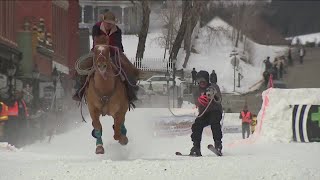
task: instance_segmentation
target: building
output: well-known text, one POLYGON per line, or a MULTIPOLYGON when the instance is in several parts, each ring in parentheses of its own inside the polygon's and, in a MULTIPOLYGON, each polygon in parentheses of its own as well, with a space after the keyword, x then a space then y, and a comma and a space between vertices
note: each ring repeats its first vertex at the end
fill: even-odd
POLYGON ((21 60, 22 56, 22 52, 18 50, 18 45, 16 39, 15 29, 16 13, 17 11, 15 7, 15 1, 13 0, 1 0, 0 3, 0 13, 1 11, 0 18, 0 74, 7 74, 7 70, 8 66, 12 63, 16 65, 17 68, 19 68, 19 63, 21 60))
POLYGON ((50 1, 30 1, 16 0, 15 7, 20 10, 16 13, 17 18, 15 30, 18 38, 18 42, 20 50, 22 51, 24 55, 21 63, 24 79, 31 79, 34 68, 37 67, 41 75, 40 79, 44 81, 49 81, 52 70, 52 61, 53 49, 51 45, 46 46, 46 37, 48 34, 52 35, 52 5, 50 1))
POLYGON ((141 23, 142 13, 141 6, 140 2, 136 1, 132 1, 110 0, 81 0, 79 1, 81 8, 81 13, 79 27, 82 28, 87 28, 91 31, 92 27, 94 23, 100 21, 100 15, 107 11, 111 11, 115 14, 118 19, 117 20, 118 25, 122 30, 123 34, 131 34, 138 33, 140 29, 141 23))

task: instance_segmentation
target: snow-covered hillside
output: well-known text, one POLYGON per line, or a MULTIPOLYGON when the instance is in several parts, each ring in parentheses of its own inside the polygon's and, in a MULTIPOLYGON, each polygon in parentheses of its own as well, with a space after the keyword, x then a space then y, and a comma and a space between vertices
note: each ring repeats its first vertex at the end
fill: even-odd
MULTIPOLYGON (((186 69, 190 71, 194 67, 198 70, 206 70, 209 72, 215 70, 218 76, 218 83, 223 92, 233 92, 233 82, 234 76, 233 67, 231 63, 230 53, 235 49, 234 44, 231 39, 232 27, 221 19, 216 17, 204 27, 199 30, 198 38, 195 43, 195 48, 198 52, 198 54, 192 54, 186 69), (216 29, 213 32, 212 29, 216 29)), ((287 47, 261 45, 254 42, 247 38, 247 45, 240 41, 239 45, 236 49, 240 56, 244 55, 248 57, 248 49, 250 48, 251 55, 249 55, 251 64, 245 63, 244 61, 240 61, 239 68, 236 72, 236 80, 238 77, 238 72, 243 75, 240 88, 236 87, 236 91, 241 93, 248 92, 250 87, 262 79, 262 75, 264 68, 263 60, 269 55, 272 61, 278 55, 285 53, 287 47), (243 46, 246 46, 246 51, 243 53, 243 46)), ((179 61, 178 66, 181 68, 186 54, 181 50, 179 56, 179 61)))
MULTIPOLYGON (((204 27, 196 31, 194 35, 199 37, 194 42, 194 46, 198 53, 192 53, 187 66, 184 70, 188 73, 191 72, 192 68, 196 68, 197 71, 202 70, 210 71, 215 70, 218 76, 218 82, 223 92, 233 92, 233 67, 231 63, 230 53, 234 48, 234 44, 231 39, 232 27, 221 19, 216 17, 204 27), (210 30, 210 28, 218 29, 218 31, 213 33, 210 30)), ((251 64, 248 64, 243 61, 240 61, 239 69, 236 72, 236 79, 239 71, 243 77, 241 81, 241 88, 236 87, 236 92, 244 93, 255 89, 249 89, 251 87, 262 79, 262 74, 264 70, 263 60, 269 55, 272 61, 276 56, 284 54, 287 48, 286 47, 261 45, 254 42, 247 38, 246 43, 240 42, 238 48, 236 48, 240 55, 243 54, 250 57, 251 64), (243 50, 246 44, 246 50, 244 53, 243 50), (250 46, 250 53, 247 51, 250 46)), ((144 56, 147 59, 160 59, 164 57, 164 39, 160 29, 154 29, 148 34, 144 56)), ((138 37, 135 35, 123 35, 123 42, 125 53, 130 59, 135 57, 138 41, 138 37)), ((178 53, 177 68, 181 69, 186 54, 182 48, 178 53)), ((159 23, 159 19, 157 19, 156 23, 159 23)))

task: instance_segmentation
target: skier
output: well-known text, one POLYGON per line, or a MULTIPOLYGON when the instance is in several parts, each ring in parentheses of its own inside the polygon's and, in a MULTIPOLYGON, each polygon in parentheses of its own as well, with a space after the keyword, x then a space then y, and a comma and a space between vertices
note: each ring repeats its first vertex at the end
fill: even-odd
POLYGON ((192 130, 191 138, 193 142, 193 146, 190 151, 190 155, 197 156, 202 156, 200 147, 203 129, 210 124, 212 132, 215 146, 214 146, 217 151, 221 154, 222 146, 222 135, 221 126, 220 122, 222 118, 222 111, 221 98, 222 100, 220 89, 218 85, 209 83, 209 73, 206 71, 199 71, 196 76, 196 79, 199 85, 197 90, 193 94, 195 102, 198 108, 199 114, 192 126, 191 130, 192 130))

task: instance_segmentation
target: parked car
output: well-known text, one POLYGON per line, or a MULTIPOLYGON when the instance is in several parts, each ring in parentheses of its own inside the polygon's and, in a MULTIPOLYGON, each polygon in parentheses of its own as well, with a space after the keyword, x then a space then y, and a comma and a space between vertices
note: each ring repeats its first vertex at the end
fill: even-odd
MULTIPOLYGON (((154 92, 163 93, 161 94, 166 94, 167 90, 167 81, 165 76, 163 75, 155 75, 144 81, 140 81, 140 86, 145 89, 149 89, 150 91, 150 85, 151 83, 152 91, 154 92)), ((176 86, 181 87, 181 85, 184 81, 180 78, 182 77, 177 77, 175 78, 176 84, 176 86)), ((169 87, 170 89, 173 85, 173 78, 171 77, 169 81, 169 87)))
POLYGON ((287 87, 286 83, 280 80, 274 80, 273 83, 273 88, 287 89, 287 87))

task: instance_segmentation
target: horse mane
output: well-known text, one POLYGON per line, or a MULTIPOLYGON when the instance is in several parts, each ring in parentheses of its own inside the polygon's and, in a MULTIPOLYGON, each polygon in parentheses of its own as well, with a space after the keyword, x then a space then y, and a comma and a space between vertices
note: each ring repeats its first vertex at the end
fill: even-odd
POLYGON ((96 36, 94 39, 94 43, 95 45, 99 45, 103 44, 104 45, 108 45, 109 43, 109 37, 105 35, 98 35, 100 36, 96 36))

